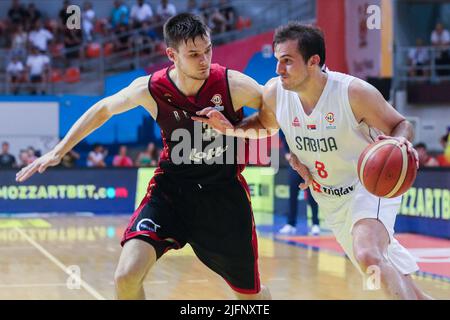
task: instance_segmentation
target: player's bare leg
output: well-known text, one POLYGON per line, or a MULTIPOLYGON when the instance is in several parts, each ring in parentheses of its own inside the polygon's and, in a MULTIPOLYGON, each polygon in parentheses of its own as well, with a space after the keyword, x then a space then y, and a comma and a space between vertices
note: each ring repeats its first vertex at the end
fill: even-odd
POLYGON ((238 300, 271 300, 272 298, 269 290, 267 286, 261 285, 261 289, 259 293, 255 294, 245 294, 239 293, 235 291, 234 292, 238 300))
POLYGON ((156 261, 156 253, 154 248, 148 243, 138 239, 131 239, 124 244, 115 274, 116 295, 118 299, 134 300, 145 299, 145 295, 143 287, 143 282, 145 277, 150 269, 156 261))
POLYGON ((400 273, 392 263, 386 258, 387 254, 387 248, 389 244, 389 236, 384 226, 379 220, 373 219, 362 219, 355 224, 352 231, 354 256, 362 268, 363 272, 370 266, 378 266, 380 270, 381 282, 382 287, 390 297, 397 299, 415 300, 417 297, 414 288, 404 275, 400 273))
POLYGON ((408 281, 413 288, 415 293, 418 300, 433 300, 435 299, 427 294, 415 284, 410 274, 405 276, 406 281, 408 281))

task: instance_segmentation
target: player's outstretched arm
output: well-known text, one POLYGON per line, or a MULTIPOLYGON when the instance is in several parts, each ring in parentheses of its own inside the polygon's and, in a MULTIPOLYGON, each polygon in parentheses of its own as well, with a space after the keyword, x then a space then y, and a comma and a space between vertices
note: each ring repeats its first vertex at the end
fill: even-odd
POLYGON ((279 128, 274 112, 276 103, 276 88, 274 79, 270 80, 264 87, 260 86, 255 80, 239 72, 230 70, 230 74, 229 78, 230 84, 230 90, 235 110, 238 110, 244 106, 259 109, 257 113, 245 118, 241 122, 234 126, 228 121, 222 113, 213 108, 206 108, 196 113, 199 117, 193 117, 194 120, 206 123, 223 134, 245 138, 262 138, 270 136, 276 133, 279 128))
POLYGON ((109 119, 114 115, 124 112, 140 105, 144 106, 151 114, 154 117, 156 117, 156 105, 148 91, 147 86, 149 76, 136 79, 128 86, 112 96, 107 97, 97 102, 82 115, 75 123, 64 138, 50 151, 34 161, 16 174, 16 181, 23 182, 37 172, 42 173, 50 166, 55 166, 59 164, 63 156, 71 150, 78 143, 96 129, 103 125, 109 119))

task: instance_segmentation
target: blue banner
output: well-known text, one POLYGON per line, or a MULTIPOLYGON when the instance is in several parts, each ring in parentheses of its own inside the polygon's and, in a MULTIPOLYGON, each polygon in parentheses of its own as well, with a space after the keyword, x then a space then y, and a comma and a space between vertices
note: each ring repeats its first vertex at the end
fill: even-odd
POLYGON ((396 232, 410 232, 439 237, 450 238, 450 170, 442 168, 427 168, 419 171, 413 187, 406 192, 403 197, 400 213, 397 217, 396 228, 396 232))
POLYGON ((133 213, 136 191, 137 169, 50 169, 43 174, 36 174, 24 183, 18 184, 15 180, 16 171, 10 170, 0 171, 0 213, 33 213, 37 212, 54 213, 88 212, 97 213, 133 213))

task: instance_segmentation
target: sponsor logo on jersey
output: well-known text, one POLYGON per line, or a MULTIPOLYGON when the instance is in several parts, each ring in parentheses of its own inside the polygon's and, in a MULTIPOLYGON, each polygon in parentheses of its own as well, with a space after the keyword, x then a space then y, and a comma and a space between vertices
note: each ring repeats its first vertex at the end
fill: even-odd
POLYGON ((308 124, 307 127, 308 130, 316 130, 316 125, 314 124, 308 124))
POLYGON ((336 141, 334 137, 322 138, 318 139, 306 137, 297 136, 295 139, 297 149, 301 151, 318 152, 318 151, 322 152, 326 152, 337 151, 338 149, 336 141))
POLYGON ((295 117, 292 123, 292 126, 296 127, 300 127, 301 125, 300 126, 300 122, 298 118, 299 117, 295 117))
POLYGON ((356 187, 354 186, 356 185, 345 187, 335 188, 322 186, 322 185, 317 182, 317 181, 313 180, 312 185, 313 191, 314 191, 318 193, 322 193, 333 196, 341 197, 346 195, 354 191, 356 187))
POLYGON ((192 149, 189 158, 192 161, 200 163, 203 160, 210 160, 215 157, 219 157, 223 154, 225 153, 228 148, 227 144, 224 149, 224 147, 220 146, 216 148, 211 148, 207 151, 205 152, 199 151, 195 148, 192 149))

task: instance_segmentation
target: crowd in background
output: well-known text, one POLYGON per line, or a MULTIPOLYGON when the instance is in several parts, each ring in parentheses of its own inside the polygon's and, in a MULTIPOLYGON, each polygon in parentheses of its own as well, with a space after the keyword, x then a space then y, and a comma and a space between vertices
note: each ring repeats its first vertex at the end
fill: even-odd
MULTIPOLYGON (((69 151, 61 160, 59 167, 67 168, 84 167, 94 168, 115 167, 144 167, 157 166, 159 159, 160 151, 155 144, 151 141, 144 150, 135 149, 130 154, 126 145, 120 145, 117 153, 112 157, 108 157, 109 152, 105 147, 100 144, 94 145, 91 151, 83 158, 79 153, 74 150, 69 151)), ((17 160, 10 152, 10 146, 8 142, 3 141, 0 155, 0 169, 19 169, 24 167, 31 163, 37 158, 41 156, 41 150, 36 150, 31 146, 25 149, 20 150, 17 160)))
MULTIPOLYGON (((434 63, 436 66, 436 74, 439 76, 446 76, 450 75, 450 33, 441 22, 437 22, 433 31, 431 32, 429 42, 431 47, 436 50, 434 58, 434 63)), ((408 64, 410 65, 409 74, 410 77, 421 76, 429 77, 431 74, 431 68, 432 56, 430 51, 425 42, 422 38, 417 38, 416 41, 415 47, 410 48, 408 52, 408 64)))
POLYGON ((32 83, 30 94, 45 94, 45 87, 38 84, 46 82, 51 78, 50 64, 61 60, 64 68, 74 67, 78 68, 78 59, 91 55, 95 50, 99 50, 97 46, 84 47, 83 44, 95 43, 99 38, 111 40, 104 45, 104 55, 127 50, 135 44, 147 44, 149 48, 156 48, 155 43, 160 43, 163 38, 162 24, 170 17, 182 11, 200 14, 210 27, 214 35, 235 29, 238 19, 237 13, 229 0, 186 0, 186 8, 178 8, 168 0, 160 0, 159 4, 153 7, 143 0, 133 0, 134 4, 130 6, 122 0, 115 0, 109 17, 98 17, 92 3, 87 1, 82 5, 81 20, 81 29, 71 29, 66 26, 72 13, 67 13, 67 9, 72 3, 68 0, 64 1, 57 17, 49 17, 32 2, 25 6, 21 4, 20 0, 12 0, 5 20, 0 20, 0 47, 9 48, 6 70, 8 82, 11 86, 10 93, 18 94, 22 83, 32 83))

